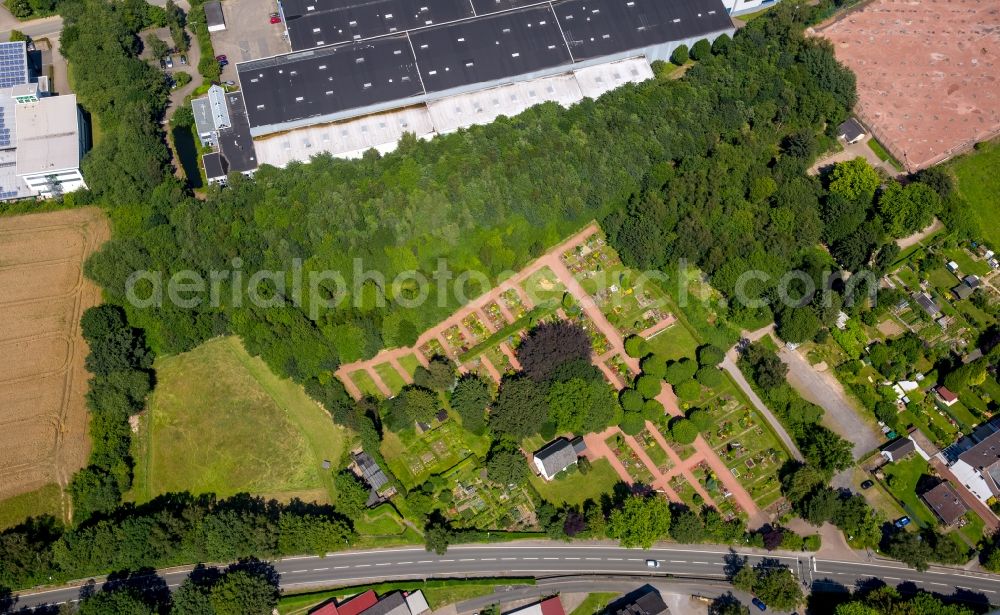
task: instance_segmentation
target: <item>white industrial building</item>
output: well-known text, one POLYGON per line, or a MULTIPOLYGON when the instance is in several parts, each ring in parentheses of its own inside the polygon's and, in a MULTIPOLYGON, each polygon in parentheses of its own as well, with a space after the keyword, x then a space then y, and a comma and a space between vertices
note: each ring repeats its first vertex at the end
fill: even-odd
POLYGON ((32 79, 27 60, 27 50, 24 42, 0 43, 0 201, 34 197, 47 198, 87 187, 79 166, 88 141, 85 124, 74 95, 50 96, 47 78, 32 79))

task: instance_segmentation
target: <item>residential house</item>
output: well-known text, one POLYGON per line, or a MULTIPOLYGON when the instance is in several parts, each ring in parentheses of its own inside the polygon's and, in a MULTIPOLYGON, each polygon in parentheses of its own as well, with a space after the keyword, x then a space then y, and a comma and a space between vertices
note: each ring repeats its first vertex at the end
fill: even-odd
POLYGON ((563 438, 559 438, 549 443, 533 454, 533 462, 539 474, 547 480, 551 480, 560 472, 577 463, 578 457, 587 449, 582 439, 578 437, 572 441, 563 438))
POLYGON ((994 420, 977 428, 971 435, 948 447, 938 454, 938 458, 946 462, 950 470, 960 483, 978 499, 985 503, 991 499, 1000 495, 1000 421, 994 420))
POLYGON ((915 451, 915 446, 913 441, 908 437, 900 437, 882 448, 880 452, 883 457, 889 462, 894 462, 904 458, 915 451))
POLYGON ((610 605, 607 613, 614 613, 614 615, 669 615, 669 609, 658 592, 650 588, 649 591, 640 591, 637 596, 636 593, 630 594, 610 605))
POLYGON ((944 481, 920 496, 927 505, 945 525, 953 525, 963 517, 968 507, 949 482, 944 481))
POLYGON ((405 593, 398 591, 385 595, 380 600, 372 589, 355 596, 338 605, 335 600, 331 600, 310 612, 310 615, 420 615, 430 611, 427 601, 420 590, 405 593))
POLYGON ((975 290, 964 283, 963 283, 951 288, 952 292, 957 300, 962 300, 966 299, 970 297, 975 290))

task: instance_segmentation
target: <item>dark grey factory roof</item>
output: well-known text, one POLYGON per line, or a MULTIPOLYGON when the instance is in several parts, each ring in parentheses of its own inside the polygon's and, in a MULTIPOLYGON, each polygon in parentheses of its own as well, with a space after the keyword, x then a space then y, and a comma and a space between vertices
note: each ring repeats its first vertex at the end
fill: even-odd
POLYGON ((223 162, 223 170, 227 173, 252 171, 258 167, 248 119, 244 107, 243 95, 239 92, 226 93, 227 105, 232 124, 230 128, 220 130, 218 134, 218 143, 223 162))
POLYGON ((550 7, 546 5, 492 15, 412 32, 410 36, 426 92, 434 92, 469 84, 505 78, 571 62, 570 56, 550 7))
POLYGON ((386 101, 403 99, 423 93, 409 41, 404 34, 362 42, 328 47, 244 63, 238 66, 240 81, 245 97, 251 126, 256 127, 320 116, 386 101))
POLYGON ((731 21, 721 2, 662 0, 564 0, 553 5, 575 61, 613 54, 625 50, 636 49, 668 41, 680 40, 731 27, 731 21))
POLYGON ((282 6, 294 52, 238 65, 240 82, 245 94, 251 126, 260 134, 283 129, 283 124, 317 118, 327 121, 346 117, 349 110, 407 104, 407 99, 479 83, 493 83, 518 76, 572 67, 573 63, 642 50, 658 44, 702 36, 733 28, 721 0, 561 0, 555 3, 526 0, 366 0, 349 6, 342 0, 286 0, 282 6), (321 44, 326 46, 304 51, 300 49, 321 44))
POLYGON ((282 0, 281 4, 292 50, 301 50, 345 42, 350 42, 474 16, 470 0, 362 0, 348 3, 341 0, 282 0))

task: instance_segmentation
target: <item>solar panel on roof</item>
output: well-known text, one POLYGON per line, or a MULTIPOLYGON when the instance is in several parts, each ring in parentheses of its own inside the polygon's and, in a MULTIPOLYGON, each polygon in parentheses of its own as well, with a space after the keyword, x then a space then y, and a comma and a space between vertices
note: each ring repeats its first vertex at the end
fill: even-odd
POLYGON ((0 89, 28 83, 26 48, 24 41, 0 43, 0 89))

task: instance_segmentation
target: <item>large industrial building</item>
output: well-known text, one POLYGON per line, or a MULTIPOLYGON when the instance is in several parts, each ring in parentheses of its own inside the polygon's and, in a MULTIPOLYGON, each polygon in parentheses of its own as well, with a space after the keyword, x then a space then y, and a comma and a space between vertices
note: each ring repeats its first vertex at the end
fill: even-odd
MULTIPOLYGON (((519 113, 534 105, 551 101, 567 107, 587 97, 594 98, 621 85, 652 79, 651 61, 667 60, 676 48, 735 31, 723 0, 363 0, 283 0, 278 4, 292 52, 239 63, 237 69, 249 135, 253 140, 256 164, 284 165, 323 153, 353 158, 372 148, 390 152, 405 132, 428 138, 519 113)), ((203 102, 203 116, 211 110, 203 102)))
POLYGON ((86 187, 79 167, 87 142, 86 126, 74 95, 53 96, 49 94, 47 77, 34 78, 29 66, 26 44, 22 42, 0 43, 0 201, 34 197, 47 198, 86 187))

